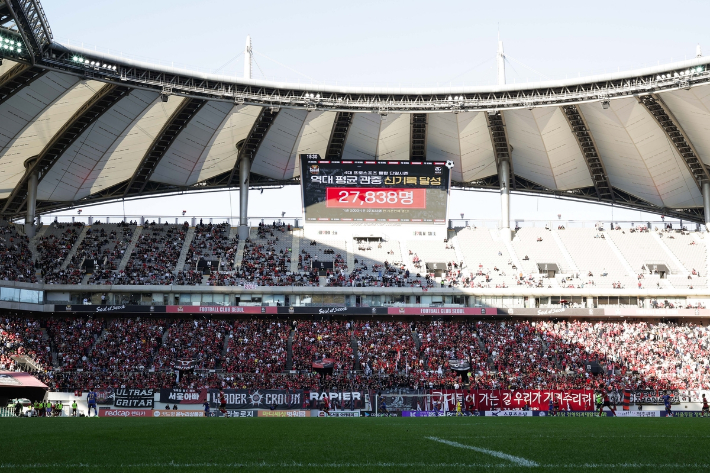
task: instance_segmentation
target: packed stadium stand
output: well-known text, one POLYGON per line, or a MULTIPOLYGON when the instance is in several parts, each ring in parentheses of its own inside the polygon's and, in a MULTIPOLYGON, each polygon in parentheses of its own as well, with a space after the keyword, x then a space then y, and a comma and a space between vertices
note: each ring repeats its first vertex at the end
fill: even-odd
POLYGON ((647 389, 708 389, 710 385, 710 331, 703 324, 658 322, 556 321, 440 321, 418 322, 401 321, 301 320, 290 327, 285 321, 245 319, 234 321, 185 319, 172 321, 123 319, 110 321, 80 317, 72 319, 40 320, 29 318, 2 318, 0 361, 5 368, 13 368, 16 356, 30 357, 38 375, 58 389, 76 390, 92 385, 121 385, 128 379, 137 387, 175 387, 174 366, 182 360, 193 360, 196 366, 190 380, 209 380, 213 388, 230 379, 252 388, 272 373, 274 384, 353 383, 356 377, 361 388, 384 385, 431 387, 473 386, 480 388, 548 389, 592 387, 600 382, 620 388, 647 389), (312 362, 333 357, 336 368, 325 378, 312 375, 312 362), (450 370, 450 360, 464 360, 471 365, 466 374, 450 370), (594 377, 584 367, 590 362, 600 363, 603 373, 594 377), (288 359, 293 359, 292 371, 285 371, 288 359))

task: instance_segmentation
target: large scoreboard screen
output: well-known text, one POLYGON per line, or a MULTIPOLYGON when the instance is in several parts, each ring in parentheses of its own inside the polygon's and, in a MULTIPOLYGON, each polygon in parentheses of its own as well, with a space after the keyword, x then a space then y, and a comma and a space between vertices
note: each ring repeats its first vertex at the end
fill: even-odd
POLYGON ((363 223, 397 223, 446 224, 449 184, 449 168, 445 162, 346 161, 326 161, 305 157, 301 157, 301 179, 306 222, 363 223))

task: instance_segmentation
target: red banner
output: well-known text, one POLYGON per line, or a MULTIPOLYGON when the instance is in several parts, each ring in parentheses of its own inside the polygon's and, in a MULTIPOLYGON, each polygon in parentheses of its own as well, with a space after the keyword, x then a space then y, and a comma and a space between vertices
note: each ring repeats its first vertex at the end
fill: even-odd
MULTIPOLYGON (((550 400, 558 400, 560 409, 567 410, 568 406, 573 411, 594 410, 593 402, 594 394, 592 390, 451 390, 431 390, 432 402, 436 403, 439 409, 451 411, 456 409, 456 404, 459 400, 465 408, 470 406, 480 411, 486 411, 495 409, 523 409, 527 403, 531 410, 548 411, 550 400)), ((435 406, 426 406, 427 409, 435 406)), ((419 406, 424 410, 425 406, 419 406)))
POLYGON ((388 315, 460 315, 464 316, 475 315, 497 315, 497 308, 469 308, 447 307, 388 307, 388 315))
POLYGON ((265 306, 184 306, 166 306, 166 313, 199 313, 222 314, 277 314, 277 307, 265 306))

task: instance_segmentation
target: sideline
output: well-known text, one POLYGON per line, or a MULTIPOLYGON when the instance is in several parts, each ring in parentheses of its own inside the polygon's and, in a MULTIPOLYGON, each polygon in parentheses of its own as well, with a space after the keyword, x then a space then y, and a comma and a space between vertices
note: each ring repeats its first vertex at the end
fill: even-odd
POLYGON ((504 453, 459 443, 434 437, 425 437, 428 439, 454 447, 467 449, 499 458, 510 461, 519 466, 532 467, 536 467, 540 466, 536 462, 504 453))
MULTIPOLYGON (((132 469, 161 468, 186 469, 201 468, 248 468, 252 469, 263 468, 318 468, 329 469, 352 468, 410 468, 419 467, 448 468, 469 468, 508 469, 523 466, 537 467, 551 469, 599 469, 610 470, 618 468, 645 469, 710 469, 710 464, 687 463, 653 464, 631 463, 599 463, 563 464, 540 464, 526 465, 511 463, 500 464, 470 463, 395 463, 383 462, 361 463, 307 463, 291 462, 269 463, 264 462, 242 463, 182 463, 169 462, 165 463, 118 464, 60 463, 34 463, 22 464, 0 463, 0 470, 37 469, 55 469, 60 468, 76 470, 87 470, 100 469, 109 471, 113 468, 132 469)), ((464 444, 463 448, 473 448, 464 444)))

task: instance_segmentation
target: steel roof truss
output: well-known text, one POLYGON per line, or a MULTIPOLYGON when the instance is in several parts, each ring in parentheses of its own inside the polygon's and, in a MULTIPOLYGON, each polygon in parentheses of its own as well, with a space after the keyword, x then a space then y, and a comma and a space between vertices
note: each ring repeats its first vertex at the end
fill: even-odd
POLYGON ((194 99, 187 99, 180 104, 158 134, 149 148, 138 167, 131 178, 124 192, 124 197, 140 195, 146 187, 152 175, 165 154, 179 134, 186 127, 202 106, 206 104, 206 100, 194 99))
POLYGON ((328 160, 341 160, 344 148, 344 147, 353 119, 353 113, 349 112, 338 112, 331 133, 324 158, 328 160))
POLYGON ((614 202, 614 193, 605 168, 592 134, 581 111, 577 105, 561 106, 564 115, 578 144, 586 163, 595 189, 600 199, 608 199, 614 202))
POLYGON ((654 94, 637 97, 638 100, 646 109, 661 127, 670 143, 673 145, 679 156, 683 159, 698 188, 702 191, 702 182, 710 182, 710 176, 705 165, 686 134, 672 113, 660 97, 654 94))

